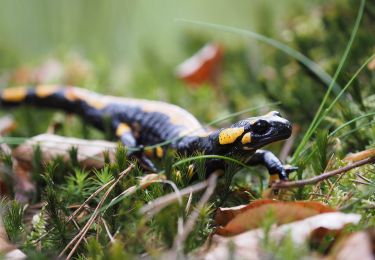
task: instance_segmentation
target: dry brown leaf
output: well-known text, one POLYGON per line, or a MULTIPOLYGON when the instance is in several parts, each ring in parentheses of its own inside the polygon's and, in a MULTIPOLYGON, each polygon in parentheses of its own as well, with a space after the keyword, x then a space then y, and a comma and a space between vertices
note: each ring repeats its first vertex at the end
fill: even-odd
POLYGON ((87 140, 70 137, 65 137, 49 134, 41 134, 30 139, 16 148, 12 154, 13 158, 25 164, 29 164, 31 166, 32 159, 34 154, 34 148, 39 145, 43 161, 49 161, 58 156, 62 157, 64 160, 69 161, 69 151, 74 147, 78 149, 78 153, 77 155, 79 163, 86 168, 102 168, 104 163, 104 157, 103 153, 107 150, 110 154, 110 157, 112 157, 117 146, 116 143, 99 140, 87 140))
MULTIPOLYGON (((265 236, 264 230, 259 228, 231 237, 225 237, 218 235, 213 236, 209 247, 201 250, 198 254, 193 256, 201 259, 213 259, 217 260, 226 259, 264 259, 265 256, 261 246, 262 241, 265 236)), ((361 216, 357 214, 347 214, 339 212, 329 212, 306 218, 302 220, 279 226, 273 226, 269 232, 268 237, 272 238, 273 242, 279 243, 288 235, 294 244, 298 246, 306 242, 306 241, 314 231, 318 229, 333 230, 340 230, 347 224, 357 224, 360 220, 361 216)))
POLYGON ((183 79, 187 83, 192 86, 197 86, 200 84, 207 82, 215 83, 216 77, 219 72, 219 68, 223 50, 218 44, 212 43, 207 44, 195 54, 177 67, 177 71, 176 73, 178 78, 183 79))
POLYGON ((346 236, 340 239, 333 247, 327 259, 350 260, 350 259, 371 260, 375 258, 375 229, 372 230, 364 231, 354 233, 346 236))
POLYGON ((288 202, 272 200, 257 200, 245 206, 240 206, 232 208, 221 208, 216 212, 215 223, 218 225, 226 225, 222 227, 217 228, 217 234, 228 236, 235 235, 251 229, 257 228, 261 226, 264 219, 271 213, 277 224, 284 224, 322 213, 331 212, 335 211, 335 210, 318 202, 310 201, 305 202, 301 201, 293 202, 288 202))
POLYGON ((30 195, 35 189, 35 188, 31 180, 31 172, 33 161, 35 147, 38 145, 41 151, 42 162, 47 162, 59 156, 66 161, 70 160, 69 152, 73 147, 78 149, 77 152, 77 159, 81 166, 87 169, 101 169, 104 165, 104 152, 108 150, 110 158, 113 162, 115 150, 117 146, 116 143, 98 140, 87 140, 69 137, 65 137, 49 134, 42 134, 29 139, 12 151, 13 163, 13 171, 16 177, 15 191, 17 200, 23 202, 27 202, 30 195))

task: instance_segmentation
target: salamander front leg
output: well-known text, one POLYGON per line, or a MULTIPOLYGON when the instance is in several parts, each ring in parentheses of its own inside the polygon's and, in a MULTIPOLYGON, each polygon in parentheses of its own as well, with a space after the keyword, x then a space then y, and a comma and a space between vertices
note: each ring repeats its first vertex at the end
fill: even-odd
POLYGON ((137 160, 142 168, 148 171, 155 172, 157 172, 157 169, 150 159, 148 159, 144 153, 144 149, 143 145, 139 145, 141 146, 136 146, 136 148, 139 148, 135 151, 131 151, 128 155, 129 157, 134 158, 137 160))
POLYGON ((258 164, 264 165, 267 169, 270 175, 270 182, 274 182, 280 180, 288 180, 288 175, 292 172, 297 170, 299 168, 290 166, 284 166, 280 161, 272 152, 265 150, 257 150, 255 153, 247 162, 248 165, 260 165, 258 164))

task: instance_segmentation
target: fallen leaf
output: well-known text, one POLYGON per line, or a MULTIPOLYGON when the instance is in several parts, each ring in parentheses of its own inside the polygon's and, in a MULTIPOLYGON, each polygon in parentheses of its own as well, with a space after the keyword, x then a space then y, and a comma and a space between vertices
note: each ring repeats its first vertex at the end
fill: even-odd
POLYGON ((200 84, 207 82, 215 83, 217 77, 219 72, 219 68, 221 60, 223 50, 218 44, 212 43, 208 43, 201 49, 198 52, 178 66, 176 70, 177 77, 183 80, 190 85, 196 87, 200 84))
POLYGON ((17 201, 26 202, 31 198, 31 194, 35 191, 34 183, 33 185, 31 175, 34 154, 34 150, 37 145, 40 147, 42 162, 46 162, 50 161, 54 158, 59 157, 63 158, 67 163, 70 159, 69 151, 73 148, 77 148, 77 159, 81 166, 87 169, 101 169, 104 165, 104 152, 108 150, 111 161, 114 161, 114 155, 117 145, 116 143, 98 140, 87 140, 69 137, 65 137, 49 134, 42 134, 31 138, 13 150, 12 154, 13 162, 13 171, 16 177, 15 180, 15 194, 17 201))
POLYGON ((371 260, 375 258, 375 229, 370 230, 358 232, 345 236, 335 243, 327 259, 347 260, 352 259, 371 260))
MULTIPOLYGON (((203 259, 213 259, 217 260, 226 259, 264 259, 265 253, 262 249, 262 242, 265 236, 264 230, 259 228, 231 237, 224 237, 216 234, 212 236, 209 246, 198 251, 194 256, 194 258, 203 259)), ((325 213, 306 218, 302 220, 282 225, 277 227, 275 226, 271 227, 268 236, 276 243, 280 243, 288 235, 296 246, 304 244, 313 232, 318 229, 333 230, 340 230, 347 224, 357 224, 360 220, 361 216, 357 214, 347 214, 339 212, 332 212, 330 213, 325 213)))
POLYGON ((271 212, 277 224, 284 224, 322 213, 331 212, 335 211, 335 210, 319 202, 307 201, 288 202, 272 200, 258 200, 246 205, 244 205, 232 208, 219 208, 215 217, 215 224, 222 226, 225 225, 224 227, 219 227, 216 232, 221 235, 229 236, 238 234, 248 230, 260 227, 263 221, 271 212))
POLYGON ((79 163, 86 168, 102 168, 104 165, 104 152, 108 150, 110 158, 112 158, 118 144, 112 142, 97 140, 87 140, 69 137, 65 137, 49 134, 42 134, 29 139, 23 144, 22 144, 12 151, 12 155, 15 160, 21 161, 24 165, 28 164, 32 165, 32 159, 34 155, 34 150, 37 145, 40 147, 41 151, 42 161, 49 161, 59 156, 60 157, 67 161, 70 159, 69 152, 72 148, 77 148, 77 158, 79 163))

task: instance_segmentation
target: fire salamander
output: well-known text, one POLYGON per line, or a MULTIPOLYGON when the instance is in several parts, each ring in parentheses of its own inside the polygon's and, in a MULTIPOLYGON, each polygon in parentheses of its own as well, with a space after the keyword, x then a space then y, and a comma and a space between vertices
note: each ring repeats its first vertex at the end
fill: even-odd
MULTIPOLYGON (((110 125, 111 132, 126 146, 132 148, 139 148, 134 152, 129 152, 129 156, 135 156, 144 167, 155 170, 150 158, 163 158, 168 147, 184 155, 192 155, 197 152, 209 155, 220 155, 239 158, 248 165, 256 165, 261 164, 266 166, 271 176, 272 181, 288 179, 288 173, 296 168, 283 166, 275 155, 268 151, 258 149, 273 142, 286 139, 290 137, 292 129, 290 122, 282 117, 279 112, 273 111, 263 116, 253 117, 239 121, 229 127, 210 132, 205 131, 195 117, 180 107, 162 102, 100 95, 84 89, 75 87, 64 87, 56 85, 47 85, 34 88, 20 87, 2 89, 0 93, 0 106, 5 107, 11 107, 23 104, 27 104, 38 107, 61 109, 67 112, 79 115, 86 122, 103 131, 110 125), (168 145, 158 146, 152 149, 143 149, 143 147, 158 144, 172 139, 168 145)), ((226 166, 222 159, 207 159, 206 163, 207 175, 226 166)))

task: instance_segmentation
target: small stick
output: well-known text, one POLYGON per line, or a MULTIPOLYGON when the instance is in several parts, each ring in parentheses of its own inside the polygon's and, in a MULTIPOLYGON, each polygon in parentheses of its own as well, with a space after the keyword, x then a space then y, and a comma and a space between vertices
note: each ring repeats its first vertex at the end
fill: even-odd
POLYGON ((106 183, 89 196, 84 202, 71 214, 67 220, 67 222, 70 222, 79 212, 83 207, 87 205, 89 201, 104 189, 115 181, 115 179, 112 179, 112 180, 106 183))
MULTIPOLYGON (((81 230, 77 222, 73 219, 72 221, 77 229, 79 233, 81 230)), ((84 237, 84 241, 87 243, 86 237, 85 239, 84 237)))
POLYGON ((62 257, 65 252, 66 252, 68 248, 74 244, 73 248, 72 249, 66 258, 66 259, 70 259, 72 255, 75 251, 86 234, 91 226, 94 222, 96 218, 99 213, 99 210, 102 205, 109 194, 112 190, 122 178, 122 177, 126 176, 133 168, 134 166, 132 163, 127 169, 122 172, 119 176, 108 189, 99 202, 94 212, 86 224, 81 230, 68 244, 59 255, 59 257, 62 257))
POLYGON ((326 196, 326 200, 327 202, 330 198, 332 194, 334 189, 337 184, 341 179, 344 176, 345 172, 342 172, 339 176, 335 181, 332 186, 331 186, 327 195, 326 196))
POLYGON ((190 209, 191 204, 193 196, 193 193, 190 193, 189 196, 185 209, 185 213, 188 213, 190 209))
POLYGON ((368 183, 372 183, 373 182, 369 179, 365 177, 358 173, 356 173, 356 176, 360 178, 366 182, 368 183))
POLYGON ((103 224, 109 238, 111 242, 111 243, 115 242, 114 238, 111 234, 108 226, 105 220, 103 219, 105 218, 101 218, 101 220, 103 224))
POLYGON ((200 200, 198 204, 190 215, 185 224, 183 228, 183 232, 180 234, 178 234, 175 240, 174 247, 176 252, 179 253, 181 250, 184 242, 193 229, 196 222, 199 216, 200 211, 210 198, 216 187, 216 186, 218 175, 214 173, 209 177, 208 182, 208 186, 205 192, 200 200))
MULTIPOLYGON (((113 183, 115 180, 113 179, 102 186, 89 196, 85 201, 85 202, 80 205, 69 217, 66 221, 66 223, 70 222, 79 212, 83 207, 87 205, 89 201, 104 189, 109 185, 113 183)), ((51 232, 54 230, 54 227, 53 227, 33 242, 35 244, 37 243, 45 237, 51 232)))
POLYGON ((372 186, 372 184, 367 182, 365 182, 358 180, 351 180, 355 183, 365 185, 372 186))
POLYGON ((143 206, 140 210, 141 215, 142 214, 149 214, 149 216, 151 216, 155 214, 165 207, 169 205, 179 199, 179 197, 186 196, 190 194, 190 193, 194 193, 200 191, 204 189, 208 186, 208 180, 203 181, 190 186, 183 189, 179 191, 179 196, 176 195, 176 193, 171 193, 156 199, 143 206))
POLYGON ((335 170, 327 172, 309 179, 301 180, 297 181, 283 182, 274 183, 272 186, 273 189, 287 188, 298 187, 302 187, 300 186, 315 184, 328 178, 338 174, 346 172, 350 170, 366 164, 371 164, 375 162, 375 157, 371 157, 356 162, 335 170))

